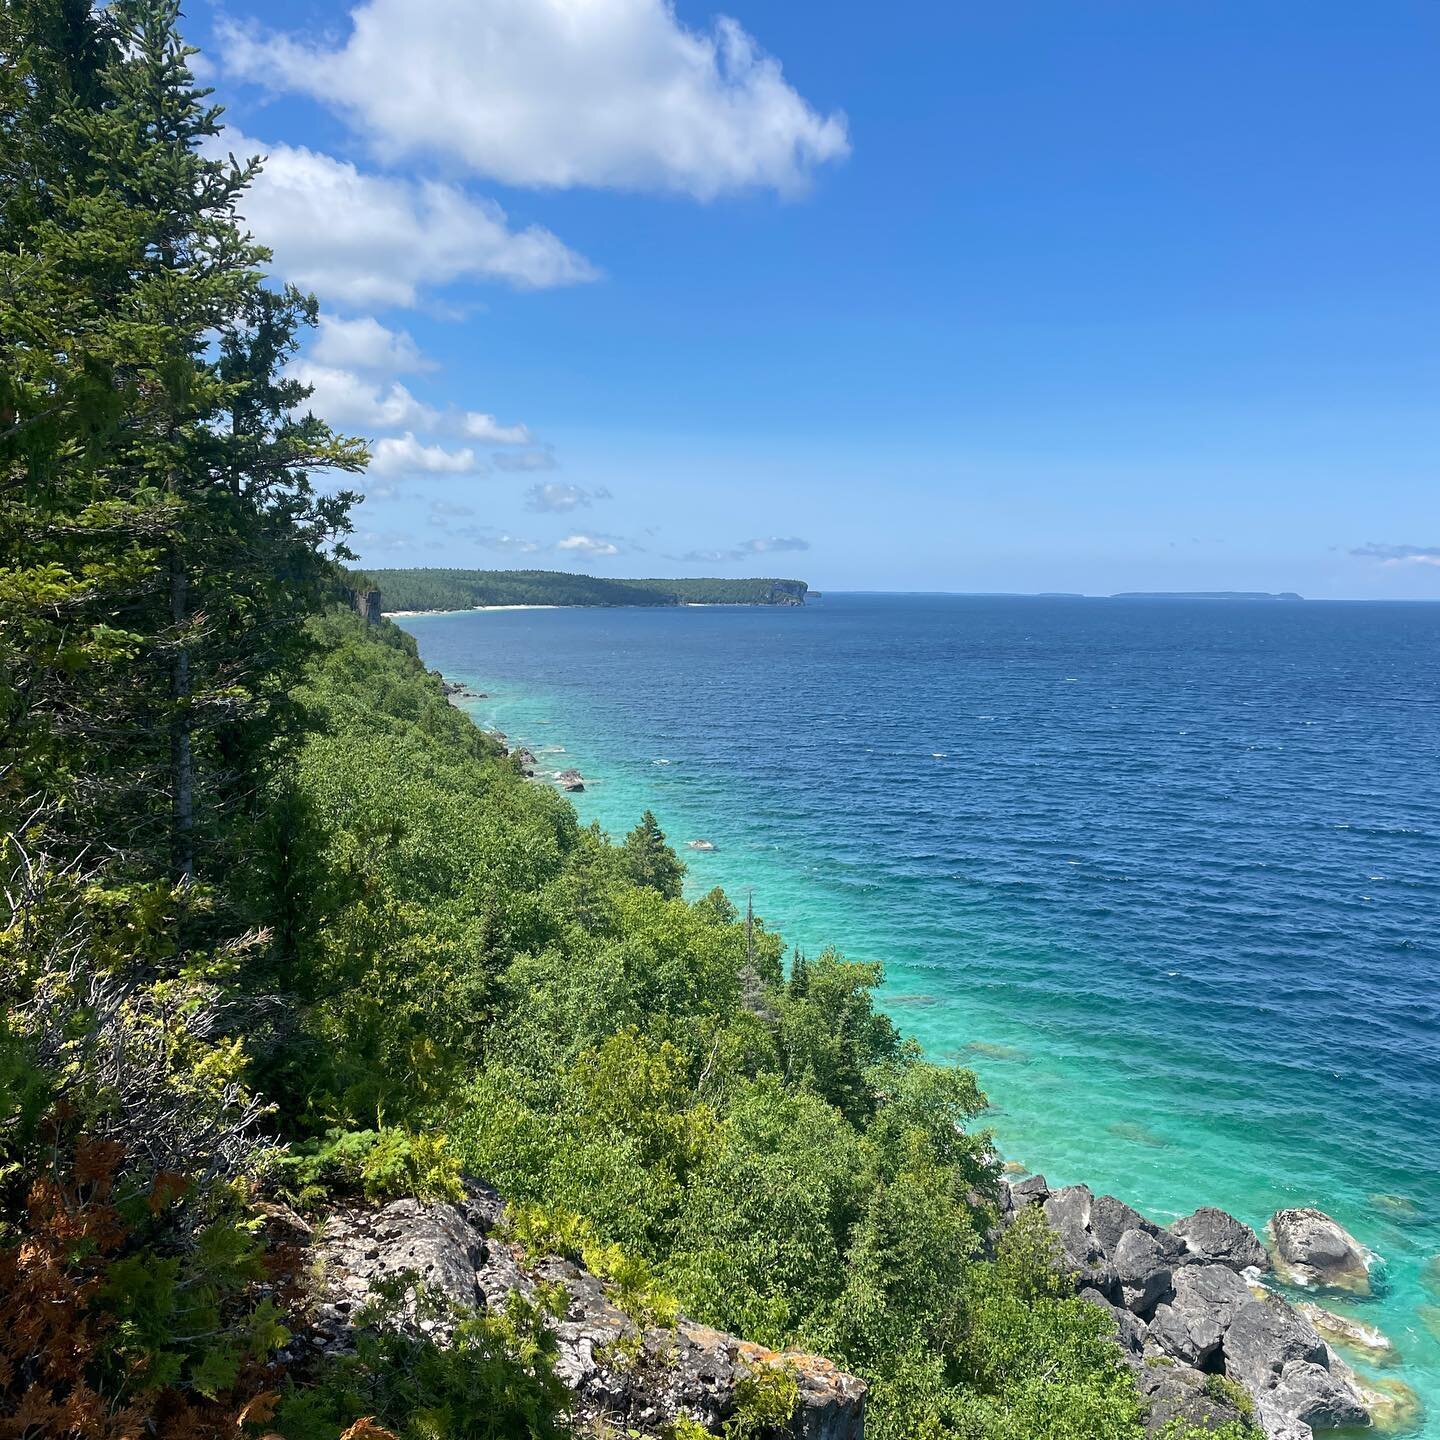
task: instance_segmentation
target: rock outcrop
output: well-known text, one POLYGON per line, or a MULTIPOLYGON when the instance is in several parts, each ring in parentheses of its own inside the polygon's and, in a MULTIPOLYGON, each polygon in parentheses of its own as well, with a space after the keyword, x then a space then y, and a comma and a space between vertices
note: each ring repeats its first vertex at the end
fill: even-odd
POLYGON ((1182 1239, 1192 1256, 1207 1262, 1226 1265, 1238 1272, 1248 1268, 1267 1270, 1271 1264, 1263 1244, 1254 1231, 1223 1211, 1213 1207, 1203 1207, 1172 1224, 1171 1231, 1182 1239))
POLYGON ((1365 1250, 1349 1232, 1323 1212, 1312 1208, 1279 1210, 1272 1218, 1269 1227, 1274 1246, 1274 1256, 1277 1273, 1289 1283, 1346 1290, 1358 1294, 1370 1294, 1369 1268, 1365 1250))
MULTIPOLYGON (((863 1440, 865 1384, 822 1358, 797 1352, 776 1352, 683 1318, 672 1327, 638 1323, 616 1304, 608 1285, 579 1266, 556 1256, 532 1256, 498 1232, 505 1205, 490 1188, 472 1181, 461 1204, 400 1200, 382 1206, 335 1209, 317 1232, 312 1253, 318 1274, 311 1343, 324 1351, 346 1350, 354 1345, 356 1317, 382 1281, 413 1277, 460 1312, 502 1306, 512 1293, 534 1298, 542 1285, 563 1287, 565 1312, 551 1322, 558 1348, 557 1373, 574 1396, 574 1416, 586 1433, 608 1426, 622 1434, 660 1435, 683 1413, 717 1434, 737 1407, 737 1389, 749 1374, 784 1367, 796 1380, 799 1401, 787 1434, 798 1440, 863 1440)), ((391 1323, 445 1344, 448 1324, 417 1311, 413 1285, 391 1323)))
MULTIPOLYGON (((1163 1229, 1114 1196, 1096 1196, 1084 1185, 1050 1190, 1042 1175, 1014 1182, 1001 1180, 999 1199, 1002 1226, 1030 1207, 1039 1206, 1055 1234, 1082 1297, 1108 1310, 1115 1324, 1117 1341, 1150 1405, 1148 1428, 1156 1435, 1172 1420, 1213 1427, 1244 1413, 1237 1389, 1250 1397, 1255 1419, 1270 1440, 1313 1440, 1314 1430, 1367 1424, 1383 1397, 1364 1385, 1318 1333, 1308 1317, 1258 1282, 1269 1260, 1257 1234, 1227 1213, 1207 1207, 1163 1229)), ((1329 1236, 1304 1248, 1305 1263, 1346 1263, 1329 1236)), ((1281 1224, 1277 1232, 1294 1235, 1297 1228, 1281 1224)))

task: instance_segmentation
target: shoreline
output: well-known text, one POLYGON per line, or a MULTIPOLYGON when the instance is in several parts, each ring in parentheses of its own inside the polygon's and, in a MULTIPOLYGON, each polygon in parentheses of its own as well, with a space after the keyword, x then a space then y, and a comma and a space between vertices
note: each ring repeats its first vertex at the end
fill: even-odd
MULTIPOLYGON (((998 1143, 994 1155, 1001 1168, 996 1197, 1002 1231, 1028 1209, 1037 1208, 1059 1239, 1065 1264, 1075 1271, 1079 1297, 1105 1310, 1114 1321, 1115 1339, 1158 1423, 1181 1416, 1194 1417, 1197 1404, 1214 1424, 1242 1418, 1243 1408, 1233 1396, 1215 1392, 1217 1375, 1247 1394, 1266 1440, 1315 1440, 1316 1432, 1300 1418, 1321 1389, 1336 1404, 1349 1407, 1353 1421, 1391 1435, 1418 1435, 1419 1396, 1397 1376, 1398 1353, 1388 1336, 1352 1312, 1335 1312, 1327 1305, 1358 1300, 1367 1303, 1370 1267, 1384 1260, 1353 1241, 1364 1258, 1365 1294, 1350 1293, 1343 1284, 1299 1280, 1277 1249, 1276 1225, 1287 1212, 1278 1212, 1260 1233, 1230 1214, 1202 1202, 1195 1211, 1168 1224, 1157 1223, 1121 1199, 1082 1183, 1050 1188, 1042 1169, 1006 1159, 998 1143), (1266 1345, 1310 1347, 1322 1360, 1307 1380, 1317 1393, 1267 1385, 1271 1370, 1281 1373, 1266 1345), (1227 1353, 1223 1337, 1211 1351, 1196 1336, 1220 1329, 1237 1333, 1227 1353), (1282 1338, 1268 1336, 1267 1327, 1279 1328, 1282 1338)), ((475 724, 521 762, 528 779, 565 793, 569 788, 548 770, 539 770, 533 743, 475 724)), ((875 1006, 901 1028, 901 1018, 875 993, 875 1006)), ((467 684, 451 698, 458 704, 479 699, 467 684)), ((695 842, 670 841, 678 857, 695 842)))
MULTIPOLYGON (((1082 1145, 1073 1145, 1061 1134, 1058 1151, 1043 1144, 1047 1129, 1019 1133, 1013 1153, 1023 1153, 1033 1166, 1048 1169, 1042 1161, 1053 1161, 1057 1181, 1093 1181, 1095 1204, 1103 1200, 1102 1190, 1138 1201, 1136 1209, 1162 1225, 1213 1197, 1261 1229, 1264 1219, 1278 1208, 1323 1204, 1330 1208, 1386 1262, 1377 1264, 1375 1294, 1362 1300, 1339 1291, 1339 1306, 1348 1322, 1388 1331, 1405 1356, 1391 1355, 1387 1362, 1393 1368, 1376 1370, 1370 1357, 1359 1355, 1359 1363, 1372 1374, 1410 1381, 1436 1411, 1436 1387, 1428 1381, 1436 1373, 1428 1361, 1432 1347, 1426 1332, 1435 1333, 1431 1311, 1440 1319, 1434 1280, 1440 1279, 1440 1267, 1432 1262, 1433 1244, 1423 1251, 1394 1230, 1394 1224, 1420 1225, 1427 1213, 1411 1206, 1398 1219, 1378 1205, 1388 1197, 1371 1195, 1369 1205, 1358 1191, 1404 1188, 1396 1180, 1366 1182, 1362 1172, 1350 1184, 1349 1176, 1330 1174, 1323 1165, 1310 1177, 1316 1184, 1304 1184, 1306 1171, 1297 1167, 1293 1173, 1300 1184, 1264 1185, 1263 1197, 1254 1193, 1253 1176, 1226 1151, 1208 1152, 1201 1149, 1173 1149, 1168 1158, 1136 1164, 1136 1152, 1131 1144, 1113 1142, 1100 1133, 1104 1110, 1082 1145), (1162 1178, 1152 1184, 1141 1174, 1137 1185, 1135 1169, 1145 1169, 1162 1178), (1214 1185, 1205 1178, 1212 1161, 1217 1172, 1214 1185), (1428 1281, 1417 1273, 1428 1263, 1428 1281)), ((590 788, 595 794, 588 800, 576 796, 577 808, 586 819, 595 818, 613 834, 621 834, 642 806, 649 804, 665 815, 664 788, 648 789, 644 771, 651 755, 676 755, 675 763, 685 763, 681 753, 647 749, 649 743, 665 743, 646 731, 642 750, 619 743, 604 724, 588 723, 586 710, 569 720, 551 706, 558 699, 544 689, 544 671, 530 675, 532 688, 509 690, 502 682, 497 704, 484 714, 488 726, 522 736, 550 744, 558 726, 573 734, 581 752, 596 768, 590 788)), ((691 835, 713 835, 727 853, 720 867, 711 868, 707 858, 696 855, 701 875, 742 895, 747 864, 741 830, 729 836, 723 830, 723 812, 713 810, 703 794, 699 799, 672 788, 670 806, 671 844, 684 860, 692 860, 685 843, 691 835)), ((964 1048, 981 1055, 981 1068, 995 1084, 996 1112, 992 1124, 1004 1134, 1016 1124, 1006 1089, 1012 1078, 984 1059, 984 1045, 989 1038, 1008 1042, 1009 1053, 1000 1058, 1019 1058, 1029 1064, 1031 1057, 1011 1047, 1024 1044, 1039 1061, 1045 1057, 1029 1041, 1003 1033, 992 1036, 983 1010, 976 1018, 950 1004, 949 1029, 959 1035, 979 1034, 986 1038, 964 1048), (977 1017, 982 1028, 972 1028, 977 1017)), ((905 1005, 936 1005, 936 995, 910 995, 907 989, 925 985, 906 970, 906 959, 892 958, 901 993, 891 1002, 894 980, 876 995, 877 1009, 887 1013, 907 1033, 922 1039, 933 1058, 946 1053, 937 1022, 923 1020, 929 1012, 913 1015, 905 1005)), ((827 887, 812 888, 804 914, 794 915, 797 888, 788 883, 774 900, 787 914, 785 934, 798 922, 814 940, 816 917, 829 913, 827 887)), ((464 645, 436 645, 451 654, 456 671, 503 675, 511 669, 496 657, 488 664, 464 645)), ((1326 1290, 1287 1289, 1282 1296, 1287 1309, 1304 1316, 1309 1305, 1331 1306, 1326 1290)), ((840 910, 825 934, 850 935, 877 956, 888 951, 876 948, 876 934, 865 942, 844 926, 840 910)), ((1181 1145, 1181 1140, 1131 1135, 1111 1125, 1116 1134, 1147 1146, 1181 1145)), ((755 877, 771 888, 786 880, 804 881, 804 877, 774 876, 762 866, 763 876, 755 877)), ((1406 1427, 1400 1430, 1378 1423, 1377 1433, 1430 1434, 1428 1428, 1406 1427)), ((1006 1178, 1013 1182, 1022 1174, 1012 1166, 1006 1178)), ((540 782, 553 782, 549 772, 542 772, 540 782)), ((1075 1192, 1076 1185, 1066 1184, 1060 1191, 1075 1192)), ((1392 1409, 1394 1396, 1383 1403, 1392 1409)))
POLYGON ((538 603, 522 604, 483 605, 452 609, 381 611, 385 619, 412 618, 452 614, 469 614, 485 612, 552 610, 680 610, 692 608, 715 609, 803 609, 803 603, 731 601, 684 601, 673 604, 659 605, 542 604, 538 603))

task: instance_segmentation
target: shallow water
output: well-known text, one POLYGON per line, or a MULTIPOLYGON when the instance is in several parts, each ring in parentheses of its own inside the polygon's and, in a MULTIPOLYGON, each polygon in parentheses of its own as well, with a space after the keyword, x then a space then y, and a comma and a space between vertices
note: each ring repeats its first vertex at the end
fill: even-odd
POLYGON ((932 1053, 974 1067, 991 1097, 1000 1149, 1062 1183, 1084 1180, 1164 1219, 1210 1202, 1258 1224, 1280 1205, 1319 1204, 1377 1252, 1377 1299, 1335 1305, 1388 1333, 1432 1416, 1422 1434, 1440 1436, 1440 864, 1440 605, 1109 601, 831 595, 802 609, 551 610, 406 618, 427 663, 490 693, 469 707, 477 720, 586 775, 579 812, 622 834, 649 805, 688 864, 693 892, 721 883, 794 943, 886 962, 885 1005, 932 1053))

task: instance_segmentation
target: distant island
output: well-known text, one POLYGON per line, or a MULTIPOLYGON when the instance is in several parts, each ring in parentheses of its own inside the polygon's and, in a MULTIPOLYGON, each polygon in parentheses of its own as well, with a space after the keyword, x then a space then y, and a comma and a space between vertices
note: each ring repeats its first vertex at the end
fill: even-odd
POLYGON ((378 569, 349 575, 350 584, 359 595, 379 593, 379 609, 385 613, 466 610, 486 606, 530 605, 612 607, 705 605, 712 604, 798 606, 804 604, 809 586, 801 580, 768 578, 619 579, 541 570, 490 571, 438 568, 378 569))
POLYGON ((1305 598, 1294 592, 1245 592, 1223 591, 1203 592, 1121 592, 1109 597, 1118 599, 1173 600, 1190 600, 1299 601, 1305 598))

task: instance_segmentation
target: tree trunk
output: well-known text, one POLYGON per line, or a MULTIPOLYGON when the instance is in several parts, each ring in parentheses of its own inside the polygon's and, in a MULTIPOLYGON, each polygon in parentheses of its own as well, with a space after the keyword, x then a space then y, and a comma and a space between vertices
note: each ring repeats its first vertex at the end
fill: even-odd
MULTIPOLYGON (((171 746, 172 848, 174 874, 179 882, 188 884, 194 877, 194 771, 189 700, 191 688, 189 647, 182 643, 176 648, 171 667, 171 696, 173 704, 170 739, 171 746)), ((172 543, 169 556, 171 619, 178 635, 182 635, 187 619, 187 577, 178 545, 172 543)))

